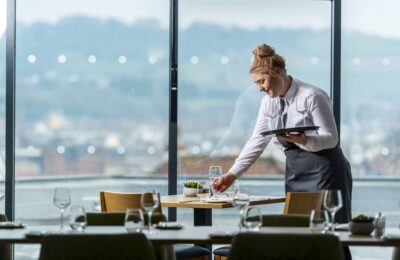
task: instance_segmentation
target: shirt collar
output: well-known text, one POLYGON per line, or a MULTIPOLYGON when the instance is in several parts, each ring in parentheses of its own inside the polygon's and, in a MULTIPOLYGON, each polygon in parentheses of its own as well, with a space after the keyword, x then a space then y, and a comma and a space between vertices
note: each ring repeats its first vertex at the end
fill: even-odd
POLYGON ((297 83, 296 85, 295 80, 292 76, 292 79, 291 84, 287 92, 287 93, 282 97, 288 101, 294 98, 295 95, 297 90, 297 83))

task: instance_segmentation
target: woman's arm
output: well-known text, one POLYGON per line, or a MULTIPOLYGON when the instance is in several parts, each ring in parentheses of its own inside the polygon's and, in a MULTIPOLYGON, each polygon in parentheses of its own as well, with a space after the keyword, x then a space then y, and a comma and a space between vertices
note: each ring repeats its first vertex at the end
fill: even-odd
POLYGON ((267 100, 264 98, 261 104, 258 114, 257 120, 252 135, 247 142, 239 155, 235 161, 234 165, 230 168, 229 172, 236 176, 238 178, 242 175, 261 154, 269 142, 271 138, 265 137, 261 135, 261 133, 269 130, 269 118, 265 112, 266 104, 267 100))

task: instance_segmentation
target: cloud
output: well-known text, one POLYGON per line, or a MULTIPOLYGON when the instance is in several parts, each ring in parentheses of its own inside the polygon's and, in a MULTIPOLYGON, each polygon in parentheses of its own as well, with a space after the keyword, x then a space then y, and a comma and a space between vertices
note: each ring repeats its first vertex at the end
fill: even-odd
MULTIPOLYGON (((179 1, 179 23, 181 28, 186 28, 196 22, 208 22, 230 27, 234 26, 243 27, 247 29, 255 29, 261 27, 288 28, 292 29, 299 28, 304 28, 316 30, 330 28, 331 1, 306 1, 284 0, 274 2, 262 0, 195 0, 179 1)), ((24 0, 23 2, 17 1, 18 15, 17 20, 27 24, 39 21, 54 23, 67 16, 82 15, 104 19, 115 19, 127 24, 131 24, 141 19, 156 19, 166 28, 169 24, 169 1, 161 0, 148 0, 144 1, 138 0, 115 0, 111 2, 96 0, 71 0, 62 2, 51 0, 41 0, 41 4, 37 5, 37 0, 24 0)), ((400 21, 397 12, 400 8, 400 0, 384 0, 385 5, 381 1, 371 0, 350 0, 342 1, 343 29, 388 37, 400 38, 400 32, 397 25, 400 21)), ((0 35, 4 32, 6 19, 6 0, 0 0, 0 35)))

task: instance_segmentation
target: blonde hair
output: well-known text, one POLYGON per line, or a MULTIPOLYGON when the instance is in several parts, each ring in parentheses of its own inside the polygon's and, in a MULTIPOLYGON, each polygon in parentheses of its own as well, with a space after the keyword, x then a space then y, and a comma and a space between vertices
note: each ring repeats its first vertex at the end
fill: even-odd
POLYGON ((250 69, 250 73, 254 73, 269 74, 273 76, 279 76, 279 72, 275 69, 279 69, 285 73, 286 73, 285 62, 283 57, 275 53, 275 49, 270 46, 266 44, 262 44, 253 50, 253 58, 252 64, 250 69))

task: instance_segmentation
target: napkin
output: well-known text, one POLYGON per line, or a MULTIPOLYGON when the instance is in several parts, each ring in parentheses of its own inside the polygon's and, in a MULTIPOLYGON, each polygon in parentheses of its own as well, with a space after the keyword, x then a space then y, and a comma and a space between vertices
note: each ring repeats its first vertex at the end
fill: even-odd
POLYGON ((156 228, 161 229, 179 229, 183 228, 183 225, 177 222, 159 222, 156 226, 156 228))
POLYGON ((25 226, 25 224, 21 222, 11 222, 7 221, 5 222, 0 222, 0 229, 11 229, 24 228, 25 226))

